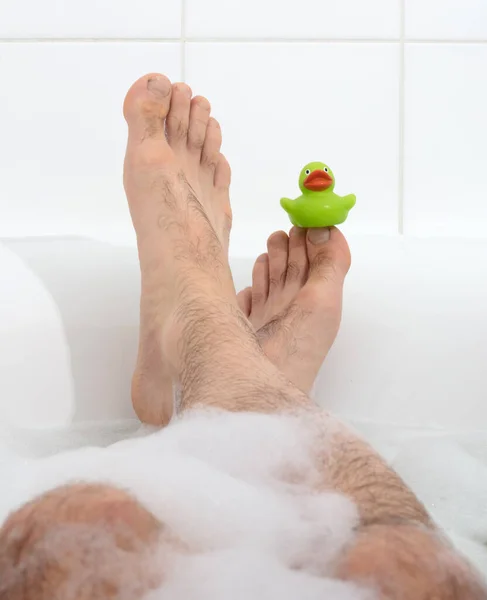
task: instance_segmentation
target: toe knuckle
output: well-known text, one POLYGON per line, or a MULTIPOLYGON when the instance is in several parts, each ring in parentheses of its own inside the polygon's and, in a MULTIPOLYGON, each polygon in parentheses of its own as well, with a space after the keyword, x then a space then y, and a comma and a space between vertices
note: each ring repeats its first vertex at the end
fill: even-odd
POLYGON ((169 108, 166 103, 158 102, 151 99, 143 98, 138 103, 138 110, 144 119, 158 119, 161 127, 163 120, 166 116, 169 108))
POLYGON ((188 134, 188 125, 179 118, 171 116, 169 116, 167 120, 168 129, 171 131, 173 136, 178 139, 186 139, 188 134))
POLYGON ((274 288, 279 287, 282 283, 282 276, 277 276, 279 277, 274 276, 270 276, 269 279, 269 286, 270 288, 274 288))
POLYGON ((333 279, 336 274, 336 266, 332 256, 328 254, 323 254, 316 256, 313 262, 310 266, 311 269, 317 272, 321 275, 329 279, 333 279))
POLYGON ((201 160, 202 165, 206 168, 214 172, 216 168, 218 163, 218 155, 214 154, 210 154, 205 152, 203 152, 201 160))
POLYGON ((189 144, 190 142, 191 147, 197 150, 202 150, 204 146, 205 139, 205 135, 202 133, 197 132, 199 133, 192 132, 189 139, 189 144))
POLYGON ((299 265, 295 262, 291 260, 288 264, 287 268, 286 279, 289 281, 296 281, 299 277, 301 273, 301 269, 299 265))
POLYGON ((188 128, 187 124, 180 120, 178 120, 176 124, 176 126, 175 130, 178 137, 183 138, 187 138, 188 132, 188 128))

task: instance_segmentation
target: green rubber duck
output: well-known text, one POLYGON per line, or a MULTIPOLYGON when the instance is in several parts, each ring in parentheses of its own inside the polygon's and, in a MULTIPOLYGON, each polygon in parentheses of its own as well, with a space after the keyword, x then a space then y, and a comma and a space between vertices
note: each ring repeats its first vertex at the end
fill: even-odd
POLYGON ((352 194, 342 197, 334 193, 335 179, 332 171, 327 165, 321 162, 313 162, 308 164, 302 169, 299 179, 299 185, 302 195, 295 199, 282 198, 280 204, 288 214, 293 225, 303 228, 329 227, 343 223, 356 202, 356 196, 352 194))

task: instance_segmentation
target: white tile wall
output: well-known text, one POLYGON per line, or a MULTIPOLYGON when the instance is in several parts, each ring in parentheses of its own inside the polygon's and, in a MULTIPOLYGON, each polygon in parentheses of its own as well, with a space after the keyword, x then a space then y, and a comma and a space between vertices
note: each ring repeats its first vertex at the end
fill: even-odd
POLYGON ((486 235, 487 178, 484 173, 487 162, 486 80, 487 64, 487 1, 481 0, 311 0, 305 3, 285 3, 274 0, 139 0, 85 0, 1 0, 0 11, 0 235, 59 233, 91 233, 99 229, 130 230, 120 179, 126 132, 120 110, 125 91, 132 80, 150 70, 160 70, 175 79, 186 79, 197 93, 208 94, 225 132, 225 148, 234 167, 235 238, 250 251, 262 246, 266 233, 288 223, 279 208, 278 198, 296 192, 296 177, 304 161, 323 159, 335 168, 339 193, 355 192, 359 200, 345 227, 350 231, 410 235, 486 235))
POLYGON ((445 40, 487 40, 487 0, 406 0, 406 34, 408 39, 445 40))
POLYGON ((398 107, 399 78, 398 73, 399 49, 395 44, 189 44, 186 53, 186 76, 192 85, 213 99, 214 110, 221 122, 226 140, 225 151, 234 167, 234 214, 237 227, 245 221, 249 225, 257 219, 276 226, 287 226, 287 217, 280 207, 279 197, 298 195, 297 180, 301 169, 307 162, 322 160, 330 164, 336 176, 338 193, 356 193, 360 199, 354 214, 354 221, 375 232, 394 233, 397 227, 398 107), (212 64, 214 76, 209 79, 206 65, 212 64))
POLYGON ((179 38, 181 34, 181 0, 106 0, 0 0, 0 37, 9 38, 173 38, 179 38))
POLYGON ((398 38, 400 29, 400 0, 308 0, 304 2, 279 2, 275 0, 186 0, 186 33, 188 37, 247 38, 302 38, 309 39, 338 38, 398 38))
POLYGON ((173 79, 180 76, 180 44, 172 43, 0 43, 0 78, 2 89, 0 97, 0 235, 63 234, 92 234, 101 229, 131 227, 122 185, 122 168, 126 137, 125 123, 122 114, 122 106, 125 93, 132 81, 145 72, 163 68, 173 79))
POLYGON ((475 45, 455 44, 425 45, 410 45, 406 51, 405 158, 405 190, 404 201, 405 231, 412 234, 470 235, 487 237, 487 78, 487 44, 475 45))

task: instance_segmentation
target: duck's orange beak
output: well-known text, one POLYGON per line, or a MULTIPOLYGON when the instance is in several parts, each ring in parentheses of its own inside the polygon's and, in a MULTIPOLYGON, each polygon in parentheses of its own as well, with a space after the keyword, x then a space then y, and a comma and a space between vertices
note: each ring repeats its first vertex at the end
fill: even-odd
POLYGON ((333 183, 333 178, 326 172, 322 170, 315 170, 310 173, 304 181, 303 186, 307 189, 313 191, 323 191, 329 188, 333 183))

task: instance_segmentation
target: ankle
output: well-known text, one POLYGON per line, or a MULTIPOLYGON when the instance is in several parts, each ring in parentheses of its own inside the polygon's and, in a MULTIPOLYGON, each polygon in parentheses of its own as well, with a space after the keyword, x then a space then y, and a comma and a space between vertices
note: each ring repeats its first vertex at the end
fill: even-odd
POLYGON ((190 361, 199 363, 224 364, 228 356, 234 354, 236 346, 246 361, 260 360, 263 354, 254 331, 234 301, 222 294, 208 293, 208 287, 204 288, 193 281, 190 288, 186 288, 180 296, 180 300, 165 321, 161 339, 163 356, 175 374, 180 377, 183 369, 190 361), (191 300, 184 300, 187 296, 191 300))
POLYGON ((264 412, 273 412, 277 410, 294 409, 300 405, 307 405, 311 401, 301 392, 292 386, 282 373, 267 359, 258 342, 256 335, 245 317, 233 304, 219 298, 199 296, 186 305, 182 302, 167 320, 163 335, 163 352, 181 385, 181 405, 183 409, 198 404, 238 411, 258 410, 264 412))

